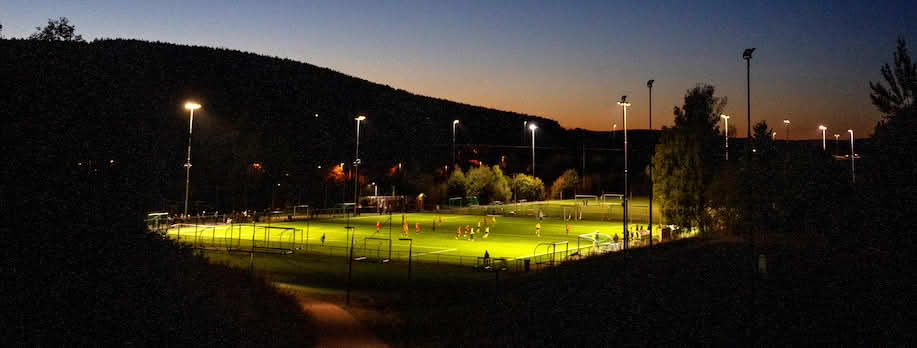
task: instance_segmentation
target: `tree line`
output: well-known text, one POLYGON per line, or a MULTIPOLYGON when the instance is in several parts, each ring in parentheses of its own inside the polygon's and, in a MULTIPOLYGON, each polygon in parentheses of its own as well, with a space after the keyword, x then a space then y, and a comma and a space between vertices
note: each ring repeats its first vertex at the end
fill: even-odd
POLYGON ((917 73, 905 42, 900 39, 891 64, 881 66, 882 82, 870 82, 870 101, 884 115, 868 138, 858 142, 857 154, 862 156, 856 159, 833 155, 833 151, 797 142, 776 141, 771 135, 775 132, 764 120, 754 124, 752 140, 737 152, 733 146, 730 161, 724 159, 722 134, 717 121, 728 100, 716 96, 714 86, 699 85, 686 92, 683 106, 674 108, 675 125, 664 129, 651 162, 654 197, 661 205, 663 214, 668 221, 681 226, 697 228, 706 235, 752 236, 755 231, 765 238, 770 235, 811 240, 825 240, 841 245, 867 245, 887 250, 914 249, 913 225, 917 201, 917 112, 914 105, 914 96, 917 91, 917 73))

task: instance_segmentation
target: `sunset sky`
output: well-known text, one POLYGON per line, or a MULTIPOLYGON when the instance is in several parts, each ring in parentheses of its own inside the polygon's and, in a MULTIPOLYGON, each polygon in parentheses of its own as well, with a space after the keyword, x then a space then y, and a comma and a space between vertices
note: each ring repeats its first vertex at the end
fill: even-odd
POLYGON ((819 139, 818 124, 828 125, 828 137, 852 127, 860 137, 869 134, 880 116, 870 103, 868 81, 881 81, 880 66, 891 61, 897 37, 907 39, 913 55, 917 46, 917 1, 732 1, 710 2, 666 1, 653 2, 571 1, 313 1, 69 1, 57 3, 8 0, 0 2, 0 19, 5 37, 25 37, 51 17, 68 16, 85 38, 129 38, 229 48, 302 61, 422 95, 557 119, 563 127, 607 130, 620 121, 621 109, 614 103, 625 93, 633 104, 627 115, 630 128, 648 128, 648 78, 657 80, 653 92, 654 128, 672 124, 672 106, 681 105, 684 92, 699 82, 716 85, 718 95, 729 97, 730 124, 743 137, 746 129, 746 67, 741 55, 744 48, 757 47, 751 68, 752 122, 763 119, 783 133, 782 118, 791 119, 790 138, 819 139))

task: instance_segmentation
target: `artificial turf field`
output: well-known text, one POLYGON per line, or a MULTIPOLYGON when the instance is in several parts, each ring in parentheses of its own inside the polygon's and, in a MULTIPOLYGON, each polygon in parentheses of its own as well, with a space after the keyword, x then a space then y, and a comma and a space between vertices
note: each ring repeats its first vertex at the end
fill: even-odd
MULTIPOLYGON (((417 261, 430 261, 434 259, 438 263, 467 264, 487 251, 492 258, 522 259, 551 252, 551 247, 542 243, 552 244, 567 241, 568 245, 558 244, 552 250, 563 254, 568 247, 571 254, 577 247, 578 235, 597 232, 622 239, 622 226, 620 222, 570 220, 570 233, 566 233, 564 219, 545 217, 541 223, 541 238, 535 235, 537 219, 533 217, 496 216, 496 223, 482 224, 482 233, 476 233, 473 241, 460 237, 456 240, 456 229, 467 225, 476 228, 484 216, 424 213, 408 213, 404 215, 409 227, 409 238, 413 239, 412 257, 417 261), (485 239, 483 233, 485 225, 490 227, 489 237, 485 239), (415 231, 416 223, 420 223, 420 234, 415 231), (434 220, 438 226, 433 230, 434 220)), ((348 245, 348 224, 354 227, 353 243, 355 248, 355 257, 388 258, 388 241, 368 240, 364 238, 391 238, 391 257, 396 260, 407 259, 410 242, 397 240, 402 237, 401 214, 391 214, 392 223, 387 222, 391 216, 365 213, 357 217, 270 223, 274 227, 287 227, 297 229, 296 233, 280 231, 268 235, 266 239, 281 239, 295 250, 307 250, 313 253, 328 253, 343 256, 348 245), (375 226, 378 221, 382 226, 377 233, 375 226)), ((231 237, 243 242, 264 241, 266 223, 258 223, 258 233, 252 234, 255 229, 252 224, 218 225, 211 229, 177 228, 168 230, 170 237, 175 238, 180 232, 182 241, 191 243, 195 238, 206 239, 227 240, 231 237)), ((579 242, 582 247, 591 247, 591 241, 583 239, 579 242)))

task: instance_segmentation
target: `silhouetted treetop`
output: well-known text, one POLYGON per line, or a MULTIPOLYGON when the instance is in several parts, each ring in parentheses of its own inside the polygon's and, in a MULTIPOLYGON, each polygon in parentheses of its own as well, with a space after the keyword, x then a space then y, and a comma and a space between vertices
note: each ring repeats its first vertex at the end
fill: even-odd
POLYGON ((895 118, 901 111, 914 108, 914 98, 917 91, 917 67, 911 59, 904 40, 899 39, 896 52, 894 54, 894 69, 887 63, 882 66, 881 72, 887 86, 879 82, 874 83, 870 81, 869 85, 872 91, 870 98, 873 104, 884 114, 886 118, 895 118))
POLYGON ((81 35, 76 34, 76 30, 75 25, 70 24, 68 17, 60 17, 57 19, 53 19, 49 18, 47 24, 44 28, 40 27, 36 27, 37 32, 34 33, 29 36, 29 40, 54 41, 64 41, 85 42, 81 35))

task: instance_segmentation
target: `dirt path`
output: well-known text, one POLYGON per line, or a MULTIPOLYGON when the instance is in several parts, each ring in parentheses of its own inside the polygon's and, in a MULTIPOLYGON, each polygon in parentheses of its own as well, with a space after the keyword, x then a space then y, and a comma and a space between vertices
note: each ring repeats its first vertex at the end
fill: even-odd
POLYGON ((364 327, 348 312, 337 305, 317 300, 307 299, 300 299, 302 307, 315 321, 318 337, 317 347, 323 348, 338 347, 388 347, 372 333, 364 327))

